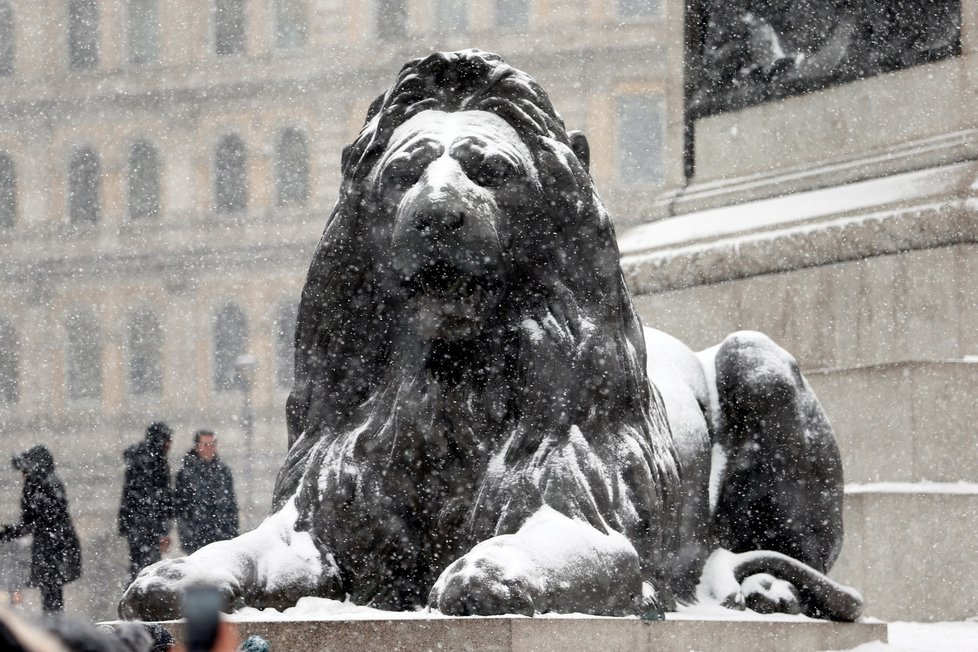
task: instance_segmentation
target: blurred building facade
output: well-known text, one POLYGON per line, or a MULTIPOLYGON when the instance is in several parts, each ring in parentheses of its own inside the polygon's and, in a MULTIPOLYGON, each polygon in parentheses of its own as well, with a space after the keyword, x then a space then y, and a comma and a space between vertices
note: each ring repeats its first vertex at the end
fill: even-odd
MULTIPOLYGON (((175 466, 199 426, 217 431, 220 453, 232 464, 245 526, 256 524, 268 507, 273 480, 285 452, 284 402, 291 382, 292 328, 304 272, 337 193, 340 151, 358 131, 370 101, 388 85, 404 61, 435 50, 474 47, 495 51, 538 79, 569 126, 588 133, 597 187, 621 228, 642 221, 663 188, 682 186, 683 5, 669 0, 470 0, 0 0, 0 457, 44 442, 56 457, 83 542, 84 578, 67 589, 68 609, 111 618, 126 575, 126 555, 114 523, 123 472, 121 452, 153 420, 164 419, 177 430, 171 457, 175 466), (255 416, 251 443, 244 417, 246 392, 255 416)), ((2 521, 16 518, 20 478, 11 470, 0 472, 2 521)))

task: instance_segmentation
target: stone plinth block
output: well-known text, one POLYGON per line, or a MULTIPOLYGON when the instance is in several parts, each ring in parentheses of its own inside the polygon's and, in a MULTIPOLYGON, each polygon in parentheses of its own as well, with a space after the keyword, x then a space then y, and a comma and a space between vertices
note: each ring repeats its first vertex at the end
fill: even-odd
POLYGON ((978 420, 978 357, 962 361, 909 362, 845 369, 812 371, 807 377, 832 423, 843 459, 846 483, 886 482, 978 482, 978 441, 975 437, 974 425, 978 420))
POLYGON ((841 555, 831 573, 833 578, 858 588, 866 601, 865 613, 869 616, 891 621, 956 621, 978 616, 978 575, 975 571, 978 549, 978 486, 963 484, 888 484, 847 487, 844 516, 846 536, 841 555))
MULTIPOLYGON (((434 618, 297 621, 233 621, 239 636, 257 635, 267 640, 275 652, 300 651, 433 650, 469 650, 487 652, 561 651, 579 649, 664 652, 696 650, 722 650, 737 652, 844 650, 869 642, 887 640, 887 627, 881 623, 843 624, 799 619, 697 620, 682 618, 657 622, 645 622, 632 618, 547 617, 531 618, 434 618)), ((182 623, 165 623, 178 640, 182 635, 182 623)))

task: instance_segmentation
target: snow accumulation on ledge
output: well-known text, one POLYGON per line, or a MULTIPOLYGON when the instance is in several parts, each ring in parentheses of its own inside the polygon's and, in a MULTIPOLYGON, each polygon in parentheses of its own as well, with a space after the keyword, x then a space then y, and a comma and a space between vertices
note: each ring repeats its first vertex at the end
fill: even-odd
MULTIPOLYGON (((304 621, 337 620, 399 620, 422 619, 453 619, 458 617, 445 615, 437 611, 420 610, 399 612, 387 611, 336 600, 314 597, 304 597, 295 606, 282 611, 271 609, 242 608, 227 617, 233 622, 304 621)), ((808 622, 822 623, 827 621, 815 620, 802 615, 774 614, 761 614, 750 611, 736 611, 714 604, 699 604, 690 606, 680 605, 678 611, 666 614, 666 620, 684 620, 808 622)), ((578 613, 562 614, 549 613, 535 615, 534 618, 573 619, 620 619, 621 617, 600 616, 578 613)), ((486 616, 490 618, 529 618, 521 615, 504 615, 500 616, 486 616)), ((637 619, 638 615, 625 618, 637 619)))
POLYGON ((955 482, 937 482, 923 481, 921 482, 894 482, 860 483, 846 484, 845 489, 845 494, 876 493, 913 494, 978 494, 978 483, 961 481, 955 482))
POLYGON ((890 211, 878 212, 879 207, 911 204, 932 203, 938 207, 948 196, 953 196, 973 178, 972 168, 967 164, 960 164, 947 168, 928 169, 864 181, 694 212, 638 226, 622 234, 619 243, 621 255, 626 256, 662 249, 671 249, 688 246, 692 243, 723 240, 745 234, 775 230, 835 216, 850 215, 871 211, 863 218, 884 217, 890 211))

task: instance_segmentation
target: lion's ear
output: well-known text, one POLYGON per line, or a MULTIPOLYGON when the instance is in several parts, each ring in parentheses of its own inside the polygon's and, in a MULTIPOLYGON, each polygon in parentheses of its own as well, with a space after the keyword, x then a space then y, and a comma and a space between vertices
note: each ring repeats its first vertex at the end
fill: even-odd
POLYGON ((589 172, 590 154, 590 148, 586 137, 582 131, 574 130, 568 133, 571 149, 586 171, 589 172))

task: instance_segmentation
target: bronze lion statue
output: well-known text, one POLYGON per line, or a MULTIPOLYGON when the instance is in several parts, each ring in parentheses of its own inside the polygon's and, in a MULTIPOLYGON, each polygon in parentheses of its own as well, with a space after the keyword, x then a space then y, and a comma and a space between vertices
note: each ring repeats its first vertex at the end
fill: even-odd
POLYGON ((233 606, 287 607, 303 596, 334 598, 394 611, 429 607, 450 615, 551 612, 621 615, 673 609, 675 602, 709 598, 734 606, 852 621, 861 613, 860 594, 825 577, 842 543, 842 470, 831 427, 793 358, 760 333, 738 333, 698 355, 664 333, 642 329, 623 281, 613 226, 592 185, 586 138, 567 131, 545 92, 529 76, 488 53, 470 50, 432 55, 406 63, 390 90, 372 103, 360 135, 343 151, 341 193, 319 243, 303 289, 296 333, 296 380, 287 405, 290 450, 276 482, 271 515, 255 531, 146 568, 123 595, 121 616, 160 619, 178 615, 180 593, 192 584, 216 584, 233 606))

